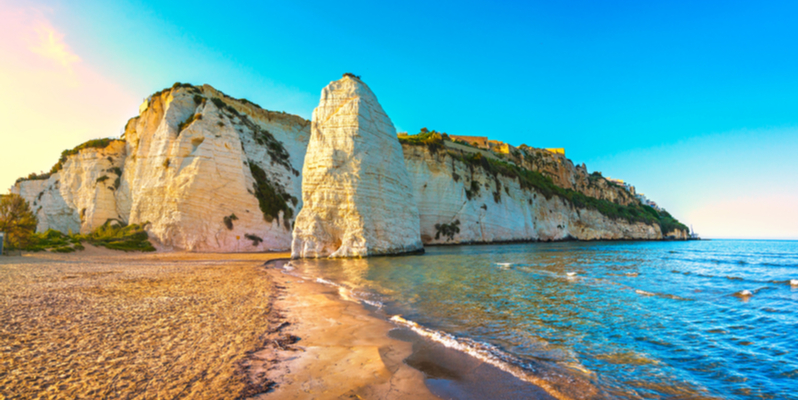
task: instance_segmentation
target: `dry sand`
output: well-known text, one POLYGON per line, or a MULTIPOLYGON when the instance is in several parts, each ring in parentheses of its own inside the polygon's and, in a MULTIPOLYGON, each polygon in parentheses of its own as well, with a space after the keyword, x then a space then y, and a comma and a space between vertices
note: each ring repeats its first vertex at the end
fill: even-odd
POLYGON ((280 324, 272 307, 276 291, 267 272, 253 266, 287 254, 229 255, 187 254, 126 254, 92 247, 83 252, 68 255, 41 253, 19 257, 0 257, 0 398, 234 398, 263 391, 271 384, 266 379, 248 379, 247 364, 253 364, 248 352, 266 347, 270 331, 280 324))

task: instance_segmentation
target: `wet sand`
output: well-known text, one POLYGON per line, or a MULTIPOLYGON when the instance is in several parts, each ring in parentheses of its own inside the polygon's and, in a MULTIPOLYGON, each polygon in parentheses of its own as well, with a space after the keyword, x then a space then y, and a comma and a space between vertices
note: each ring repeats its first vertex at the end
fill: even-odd
POLYGON ((330 286, 284 274, 280 269, 262 265, 267 261, 288 257, 288 253, 260 254, 214 254, 180 253, 128 254, 88 246, 85 252, 70 254, 39 253, 15 257, 0 257, 0 398, 174 398, 225 399, 254 397, 260 399, 405 399, 550 398, 544 391, 474 358, 425 339, 404 328, 397 327, 378 314, 330 286))
POLYGON ((261 399, 310 399, 314 398, 381 399, 554 399, 542 389, 469 355, 424 338, 408 329, 394 325, 378 310, 351 297, 346 290, 281 272, 282 261, 268 263, 267 267, 280 285, 286 287, 285 294, 275 303, 280 310, 292 310, 285 316, 291 324, 284 330, 302 338, 290 349, 277 352, 272 358, 279 360, 278 368, 266 376, 277 383, 274 391, 257 398, 261 399))

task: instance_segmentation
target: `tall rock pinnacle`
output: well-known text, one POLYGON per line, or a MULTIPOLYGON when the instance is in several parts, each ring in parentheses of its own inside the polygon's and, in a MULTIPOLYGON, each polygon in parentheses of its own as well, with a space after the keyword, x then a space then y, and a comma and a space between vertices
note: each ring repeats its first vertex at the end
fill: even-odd
POLYGON ((402 148, 398 141, 395 128, 369 87, 356 77, 346 74, 342 79, 332 82, 322 90, 320 105, 313 112, 311 136, 303 169, 302 196, 304 205, 296 219, 293 235, 292 257, 352 257, 410 252, 422 249, 419 213, 414 199, 409 176, 404 162, 402 148))

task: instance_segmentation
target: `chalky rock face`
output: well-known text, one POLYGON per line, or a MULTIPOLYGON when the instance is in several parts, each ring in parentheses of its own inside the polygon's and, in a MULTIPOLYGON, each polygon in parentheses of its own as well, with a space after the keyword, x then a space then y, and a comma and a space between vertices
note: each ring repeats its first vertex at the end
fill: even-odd
POLYGON ((67 233, 89 233, 109 220, 116 220, 120 221, 124 219, 117 208, 116 195, 119 186, 121 170, 125 156, 125 142, 120 140, 112 140, 105 147, 80 149, 74 154, 66 157, 60 170, 52 174, 46 179, 18 181, 10 190, 18 194, 27 200, 38 219, 37 231, 41 232, 52 229, 67 233))
POLYGON ((294 115, 267 111, 245 100, 233 99, 209 86, 177 85, 153 95, 142 106, 140 115, 127 122, 123 140, 113 140, 104 148, 87 147, 65 158, 61 170, 42 180, 21 180, 11 190, 25 197, 39 218, 38 232, 50 229, 88 233, 111 219, 124 223, 144 224, 154 244, 164 250, 247 252, 290 249, 291 243, 291 224, 301 205, 301 171, 310 133, 310 122, 294 115))
POLYGON ((662 234, 659 226, 611 219, 594 210, 577 208, 556 195, 548 197, 534 189, 522 188, 518 180, 499 175, 494 176, 479 168, 473 168, 452 157, 445 151, 431 151, 421 146, 403 145, 405 161, 412 183, 415 198, 420 214, 422 242, 426 244, 485 243, 495 242, 539 240, 543 241, 573 239, 584 240, 662 239, 662 234))
POLYGON ((127 156, 118 199, 119 207, 130 223, 148 223, 147 232, 164 248, 198 251, 250 252, 289 248, 291 241, 291 222, 300 206, 301 170, 310 131, 308 121, 292 115, 267 111, 246 101, 232 99, 208 85, 200 87, 185 85, 155 94, 149 98, 145 111, 126 125, 127 156))
POLYGON ((410 181, 394 126, 369 88, 357 78, 346 76, 323 89, 320 103, 313 113, 312 132, 303 172, 303 207, 295 222, 292 257, 350 257, 404 253, 421 250, 420 220, 410 181))

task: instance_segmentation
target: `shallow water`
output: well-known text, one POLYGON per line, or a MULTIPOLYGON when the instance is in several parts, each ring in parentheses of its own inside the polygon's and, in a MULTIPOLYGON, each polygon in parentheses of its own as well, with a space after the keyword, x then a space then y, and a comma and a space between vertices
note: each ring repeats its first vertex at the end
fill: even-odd
POLYGON ((684 242, 572 242, 440 247, 427 247, 425 255, 347 260, 294 261, 291 265, 303 274, 341 285, 351 298, 381 305, 387 316, 400 315, 394 321, 403 327, 417 325, 415 330, 441 343, 467 351, 522 378, 574 398, 723 398, 727 399, 798 398, 798 292, 789 280, 797 279, 798 241, 712 241, 684 242), (586 381, 595 389, 586 390, 586 381))

